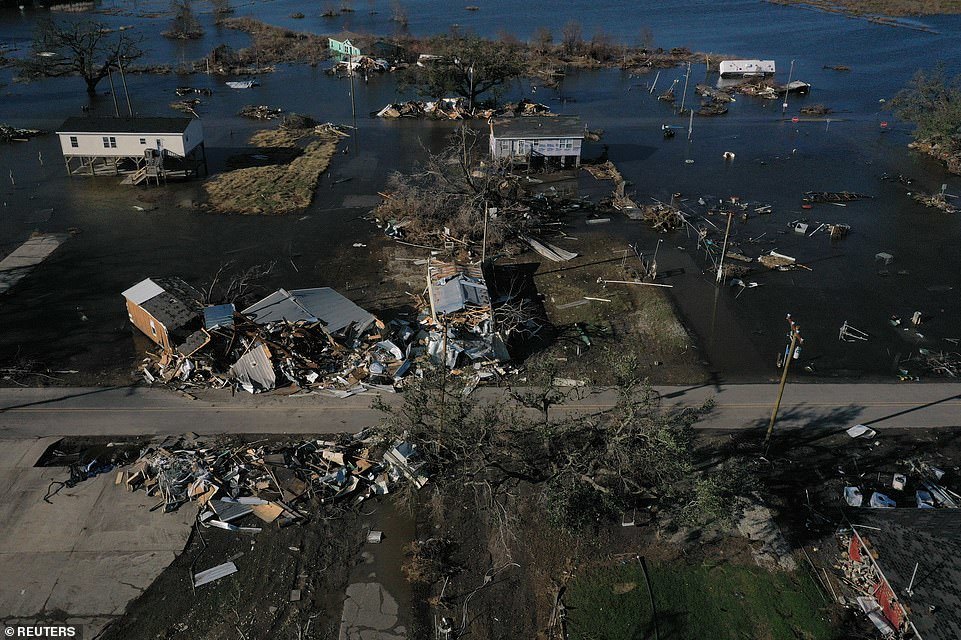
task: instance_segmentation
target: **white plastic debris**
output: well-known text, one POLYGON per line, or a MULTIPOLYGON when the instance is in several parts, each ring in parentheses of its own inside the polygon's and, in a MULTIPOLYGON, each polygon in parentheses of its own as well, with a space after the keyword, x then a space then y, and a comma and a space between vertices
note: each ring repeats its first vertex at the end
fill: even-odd
POLYGON ((872 508, 896 508, 896 502, 887 496, 878 492, 874 492, 870 498, 869 505, 872 508))
POLYGON ((907 477, 903 474, 897 473, 893 475, 892 483, 892 487, 896 490, 904 490, 907 481, 907 477))
POLYGON ((846 433, 852 438, 864 437, 869 438, 873 438, 877 433, 876 431, 862 424, 857 424, 846 430, 846 433))
POLYGON ((848 505, 854 507, 860 507, 863 502, 863 496, 859 488, 854 486, 846 486, 844 489, 844 498, 848 505))

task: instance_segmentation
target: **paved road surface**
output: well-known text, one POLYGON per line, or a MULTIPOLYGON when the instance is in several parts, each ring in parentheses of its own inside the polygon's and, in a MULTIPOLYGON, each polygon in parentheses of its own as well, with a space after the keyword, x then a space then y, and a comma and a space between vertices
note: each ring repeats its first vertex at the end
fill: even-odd
MULTIPOLYGON (((239 394, 233 397, 221 391, 205 391, 195 399, 174 392, 138 387, 86 388, 0 389, 0 439, 60 435, 107 435, 166 434, 193 431, 199 433, 320 433, 356 431, 379 420, 382 415, 370 408, 371 394, 338 399, 317 395, 302 397, 239 394)), ((916 428, 961 426, 961 384, 794 384, 787 387, 781 409, 779 428, 817 427, 836 428, 861 422, 879 429, 890 427, 916 428)), ((767 424, 777 386, 768 384, 683 387, 656 387, 666 406, 697 405, 713 397, 716 409, 698 426, 717 429, 742 429, 767 424)), ((558 410, 588 413, 610 407, 615 398, 611 391, 593 391, 558 410)), ((480 389, 472 396, 480 402, 502 392, 495 389, 480 389)), ((393 404, 402 400, 399 395, 389 394, 384 397, 393 404)))

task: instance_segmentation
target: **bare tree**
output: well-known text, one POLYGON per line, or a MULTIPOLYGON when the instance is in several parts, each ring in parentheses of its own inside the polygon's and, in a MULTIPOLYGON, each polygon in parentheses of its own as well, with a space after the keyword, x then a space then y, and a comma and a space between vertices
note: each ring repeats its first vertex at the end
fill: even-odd
POLYGON ((45 20, 40 24, 32 47, 34 55, 22 62, 22 69, 27 75, 33 77, 56 77, 79 75, 86 81, 88 95, 95 95, 97 85, 119 63, 129 62, 141 58, 144 53, 140 46, 140 39, 132 37, 122 30, 114 30, 101 23, 87 20, 74 22, 57 23, 51 20, 45 20))
POLYGON ((565 25, 562 34, 562 44, 565 52, 569 55, 573 55, 579 51, 583 46, 582 29, 580 23, 572 20, 565 25))
POLYGON ((199 38, 203 35, 204 31, 199 22, 194 15, 191 4, 191 0, 171 0, 171 9, 174 14, 169 29, 162 34, 166 37, 180 39, 195 39, 199 38))
POLYGON ((553 33, 549 28, 541 26, 537 28, 533 34, 531 41, 532 46, 535 52, 541 54, 546 54, 551 50, 553 43, 553 33))

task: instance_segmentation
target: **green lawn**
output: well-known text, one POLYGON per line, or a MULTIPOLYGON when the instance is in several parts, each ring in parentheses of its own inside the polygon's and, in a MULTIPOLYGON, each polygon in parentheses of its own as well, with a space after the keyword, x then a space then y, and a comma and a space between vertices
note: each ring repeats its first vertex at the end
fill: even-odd
MULTIPOLYGON (((658 628, 661 640, 704 639, 796 640, 832 640, 840 635, 832 626, 827 607, 811 577, 803 573, 770 572, 756 567, 731 565, 681 565, 649 566, 658 614, 658 628)), ((578 576, 570 585, 565 597, 571 640, 642 640, 654 637, 649 595, 639 563, 600 569, 578 576)))

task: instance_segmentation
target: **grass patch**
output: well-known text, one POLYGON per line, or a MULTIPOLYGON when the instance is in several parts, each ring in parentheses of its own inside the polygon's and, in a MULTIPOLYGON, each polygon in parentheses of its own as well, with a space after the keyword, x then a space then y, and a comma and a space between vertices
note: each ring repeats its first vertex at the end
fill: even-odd
MULTIPOLYGON (((329 166, 339 139, 335 134, 322 135, 308 144, 301 154, 286 164, 242 168, 226 172, 213 177, 204 184, 208 205, 212 210, 222 213, 235 213, 249 215, 282 215, 302 212, 311 204, 319 177, 329 166)), ((281 129, 256 132, 251 139, 251 143, 259 147, 275 149, 294 146, 299 140, 310 134, 310 130, 291 130, 281 129)))
MULTIPOLYGON (((839 634, 813 581, 807 575, 765 571, 757 566, 727 565, 674 565, 649 567, 658 614, 658 629, 662 638, 773 639, 834 640, 839 634)), ((572 582, 565 595, 571 640, 638 640, 654 637, 649 595, 640 565, 633 563, 622 566, 600 568, 581 575, 572 582)))

